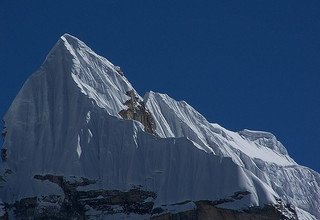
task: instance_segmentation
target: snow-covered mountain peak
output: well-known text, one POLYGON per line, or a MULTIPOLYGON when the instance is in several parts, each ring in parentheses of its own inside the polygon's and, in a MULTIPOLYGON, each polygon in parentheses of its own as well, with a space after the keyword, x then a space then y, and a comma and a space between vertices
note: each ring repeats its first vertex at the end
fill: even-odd
POLYGON ((63 34, 60 38, 61 39, 65 42, 71 45, 75 48, 81 46, 86 47, 86 45, 80 40, 78 38, 67 33, 63 34))
POLYGON ((80 91, 91 99, 100 107, 106 110, 111 115, 118 117, 120 117, 118 113, 127 107, 123 104, 130 99, 127 93, 131 90, 139 100, 143 100, 141 98, 124 75, 120 67, 113 64, 105 58, 95 53, 92 49, 79 39, 69 34, 63 34, 48 55, 44 63, 41 68, 45 74, 55 74, 58 82, 58 78, 64 78, 64 80, 70 80, 74 82, 80 90, 80 91), (60 66, 60 69, 55 69, 60 66))
POLYGON ((45 62, 45 64, 49 56, 50 60, 59 54, 60 56, 64 54, 64 55, 69 54, 73 56, 75 58, 77 58, 76 54, 74 52, 75 50, 80 49, 90 51, 92 51, 86 44, 77 38, 69 34, 66 33, 61 36, 60 37, 54 46, 49 53, 45 62))
MULTIPOLYGON (((320 175, 310 169, 299 165, 288 155, 286 150, 272 133, 247 130, 236 132, 230 131, 217 124, 211 123, 200 113, 185 101, 177 101, 167 95, 154 92, 146 93, 143 100, 126 78, 120 68, 94 52, 85 43, 68 34, 63 34, 55 45, 38 71, 31 75, 13 102, 5 116, 4 143, 1 155, 4 162, 0 165, 0 198, 11 206, 36 197, 35 202, 44 201, 37 207, 41 212, 41 206, 64 207, 78 201, 82 204, 89 194, 88 206, 93 210, 99 210, 101 204, 93 206, 92 200, 102 202, 102 207, 107 206, 106 210, 113 210, 113 205, 108 204, 109 198, 104 190, 110 190, 118 196, 131 190, 138 192, 136 187, 146 192, 152 192, 153 198, 142 202, 149 205, 148 215, 152 215, 151 209, 167 211, 172 208, 174 212, 181 211, 180 205, 189 202, 209 201, 216 205, 222 202, 221 207, 240 209, 270 205, 277 207, 279 199, 294 206, 300 219, 320 219, 320 175), (74 183, 69 182, 70 177, 85 181, 78 183, 81 188, 81 199, 74 183), (64 187, 70 187, 75 197, 70 196, 64 187), (51 196, 60 200, 50 203, 51 196), (52 183, 58 183, 63 191, 52 183)), ((91 215, 88 208, 82 212, 91 215)))

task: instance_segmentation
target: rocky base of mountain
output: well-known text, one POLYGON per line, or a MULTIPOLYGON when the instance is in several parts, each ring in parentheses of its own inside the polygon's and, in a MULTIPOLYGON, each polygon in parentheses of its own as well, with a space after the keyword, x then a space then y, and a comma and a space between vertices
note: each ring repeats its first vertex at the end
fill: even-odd
POLYGON ((2 218, 6 219, 9 217, 20 219, 48 218, 53 219, 85 219, 93 217, 112 215, 118 213, 123 213, 128 215, 132 213, 140 215, 152 213, 153 205, 154 205, 153 201, 156 197, 155 193, 148 191, 144 191, 137 187, 133 187, 130 191, 110 190, 95 190, 81 191, 76 188, 80 186, 85 186, 96 182, 85 178, 80 178, 72 177, 67 179, 61 176, 49 175, 37 175, 33 178, 43 181, 48 181, 57 184, 63 191, 64 195, 50 195, 46 196, 25 198, 12 204, 3 203, 2 218), (13 217, 9 215, 13 213, 13 217))
POLYGON ((245 210, 231 210, 218 207, 219 205, 236 201, 250 194, 249 192, 245 191, 236 192, 232 195, 226 198, 213 201, 206 200, 196 201, 186 201, 181 203, 166 205, 159 207, 154 207, 154 202, 157 196, 154 192, 142 190, 140 187, 133 187, 130 191, 110 190, 103 189, 83 191, 77 188, 93 184, 97 181, 76 177, 66 177, 47 174, 48 175, 35 175, 34 178, 41 181, 48 181, 58 185, 62 190, 64 195, 51 195, 36 197, 25 198, 12 204, 4 203, 0 204, 0 219, 8 219, 12 218, 21 219, 75 219, 90 219, 110 217, 117 219, 119 214, 129 217, 132 215, 141 216, 141 218, 148 218, 156 220, 201 219, 208 219, 227 220, 231 219, 242 220, 277 220, 281 219, 286 220, 294 220, 298 219, 293 207, 285 204, 279 200, 277 204, 273 206, 269 205, 262 207, 252 207, 245 210), (176 213, 170 213, 169 207, 180 207, 186 204, 193 204, 194 208, 176 213))
POLYGON ((182 219, 195 220, 209 220, 213 219, 218 220, 296 220, 298 219, 296 214, 293 209, 294 214, 288 216, 284 214, 274 206, 268 205, 264 206, 263 208, 259 207, 254 207, 244 210, 238 211, 240 210, 233 210, 221 208, 212 205, 212 203, 207 201, 197 201, 195 209, 177 213, 168 213, 152 217, 151 219, 156 220, 178 220, 182 219))
MULTIPOLYGON (((185 211, 174 213, 167 212, 163 214, 161 213, 156 216, 152 216, 152 220, 178 220, 182 219, 193 220, 209 220, 213 219, 218 220, 297 220, 298 218, 294 208, 290 204, 286 204, 279 199, 277 200, 277 204, 273 205, 266 205, 263 207, 251 207, 247 209, 241 210, 235 210, 227 209, 219 207, 219 205, 235 202, 236 200, 240 200, 251 193, 247 191, 239 191, 226 198, 212 201, 206 200, 202 200, 194 202, 194 208, 185 211)), ((186 204, 192 201, 185 201, 185 202, 172 205, 181 205, 186 204)))

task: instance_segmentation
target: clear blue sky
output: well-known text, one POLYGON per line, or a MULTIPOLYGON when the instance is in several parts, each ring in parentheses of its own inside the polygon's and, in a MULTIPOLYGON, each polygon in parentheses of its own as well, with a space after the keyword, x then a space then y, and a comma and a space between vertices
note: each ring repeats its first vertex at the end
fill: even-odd
POLYGON ((265 130, 274 133, 286 147, 293 158, 299 163, 320 171, 320 1, 268 0, 203 1, 141 0, 109 0, 65 1, 33 0, 23 1, 1 0, 0 5, 0 115, 3 115, 28 76, 38 68, 51 48, 62 34, 66 32, 76 36, 85 42, 94 50, 122 68, 128 78, 141 95, 150 90, 166 93, 178 100, 185 100, 203 114, 209 121, 218 123, 227 128, 235 131, 244 129, 265 130))

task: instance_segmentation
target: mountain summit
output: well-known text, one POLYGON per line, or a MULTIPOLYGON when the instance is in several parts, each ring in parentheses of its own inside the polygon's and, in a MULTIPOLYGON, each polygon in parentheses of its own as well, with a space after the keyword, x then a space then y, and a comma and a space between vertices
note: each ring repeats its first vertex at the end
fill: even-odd
POLYGON ((94 52, 83 42, 68 34, 63 34, 55 45, 38 71, 31 75, 23 86, 4 117, 4 142, 1 152, 2 159, 0 173, 0 215, 9 218, 105 218, 170 219, 175 218, 200 219, 320 219, 320 174, 310 169, 299 165, 288 155, 286 148, 269 132, 245 130, 234 133, 217 124, 208 122, 202 115, 184 101, 177 101, 164 94, 149 92, 142 98, 129 82, 120 68, 94 52))

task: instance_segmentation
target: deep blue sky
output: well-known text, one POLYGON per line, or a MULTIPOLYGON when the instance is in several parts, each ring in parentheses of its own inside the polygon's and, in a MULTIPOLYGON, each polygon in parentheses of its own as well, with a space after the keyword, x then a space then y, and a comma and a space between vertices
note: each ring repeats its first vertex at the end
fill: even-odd
POLYGON ((320 1, 316 0, 303 1, 285 0, 276 0, 194 1, 184 0, 178 1, 166 0, 124 1, 118 0, 102 1, 48 1, 23 1, 1 0, 0 5, 0 115, 3 115, 28 76, 40 66, 46 55, 61 35, 66 32, 76 36, 85 42, 94 50, 122 68, 128 78, 141 95, 150 90, 166 93, 178 100, 185 100, 203 114, 209 121, 218 123, 231 130, 241 130, 245 128, 270 131, 284 144, 293 158, 299 163, 320 171, 320 8, 320 1))

